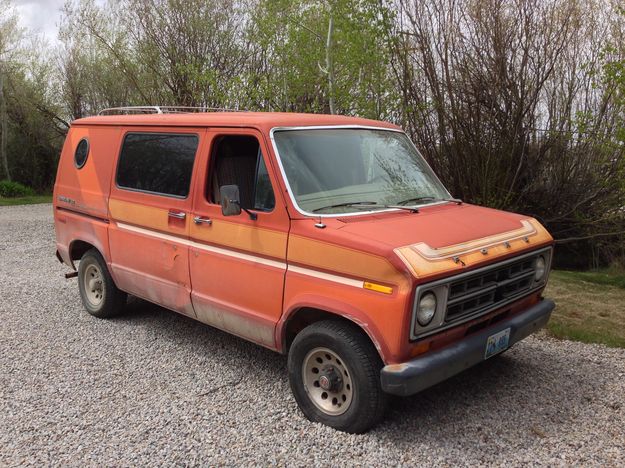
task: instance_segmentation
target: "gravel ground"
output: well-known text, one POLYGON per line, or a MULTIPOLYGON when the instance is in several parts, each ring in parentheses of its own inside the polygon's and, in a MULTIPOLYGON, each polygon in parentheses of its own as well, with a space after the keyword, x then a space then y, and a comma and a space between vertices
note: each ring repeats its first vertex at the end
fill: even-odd
POLYGON ((76 281, 62 278, 66 270, 54 257, 54 237, 50 204, 0 208, 0 465, 38 464, 69 465, 245 464, 318 465, 588 465, 625 466, 625 351, 540 337, 527 339, 501 357, 485 363, 416 396, 395 400, 384 423, 363 436, 347 435, 303 419, 290 393, 286 372, 286 358, 186 318, 141 301, 134 302, 126 316, 109 321, 92 318, 81 308, 76 281))

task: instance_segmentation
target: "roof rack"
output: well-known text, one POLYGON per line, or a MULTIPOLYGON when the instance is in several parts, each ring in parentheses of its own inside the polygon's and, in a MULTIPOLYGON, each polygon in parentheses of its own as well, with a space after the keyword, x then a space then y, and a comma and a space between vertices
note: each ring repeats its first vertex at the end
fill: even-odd
POLYGON ((176 106, 126 106, 124 107, 118 107, 103 109, 97 114, 100 115, 141 114, 160 114, 183 113, 225 112, 239 112, 241 111, 238 109, 204 107, 176 106))

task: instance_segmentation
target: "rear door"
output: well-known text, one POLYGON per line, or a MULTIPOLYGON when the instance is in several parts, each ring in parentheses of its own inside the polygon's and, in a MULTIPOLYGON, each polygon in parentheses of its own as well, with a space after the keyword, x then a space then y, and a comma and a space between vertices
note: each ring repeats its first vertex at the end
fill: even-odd
POLYGON ((207 150, 198 168, 193 216, 190 226, 190 268, 193 287, 192 299, 198 320, 270 348, 275 348, 274 330, 281 314, 286 263, 286 255, 289 220, 284 203, 277 203, 274 189, 278 187, 267 156, 267 148, 261 133, 251 129, 212 129, 207 132, 207 150), (239 187, 241 205, 255 215, 256 219, 244 211, 238 216, 223 216, 220 205, 219 186, 233 184, 239 187))
POLYGON ((111 265, 118 287, 132 294, 189 316, 195 317, 190 300, 191 288, 188 263, 190 214, 192 205, 193 172, 203 129, 151 128, 140 127, 126 129, 122 136, 122 143, 109 201, 111 223, 109 239, 111 255, 111 265))

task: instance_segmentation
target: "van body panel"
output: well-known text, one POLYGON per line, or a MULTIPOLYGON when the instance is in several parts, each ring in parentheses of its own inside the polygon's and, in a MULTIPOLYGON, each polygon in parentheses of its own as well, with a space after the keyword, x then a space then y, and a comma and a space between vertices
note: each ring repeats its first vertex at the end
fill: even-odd
MULTIPOLYGON (((285 286, 285 323, 289 315, 301 307, 315 307, 324 310, 340 310, 341 315, 352 317, 377 343, 386 363, 399 362, 408 357, 414 345, 404 339, 409 332, 415 286, 457 273, 466 272, 511 258, 531 250, 550 245, 553 240, 539 223, 519 215, 512 215, 514 222, 502 225, 504 230, 478 240, 476 249, 470 241, 452 245, 442 245, 436 250, 451 249, 456 254, 432 259, 425 258, 412 244, 406 246, 401 243, 418 240, 428 224, 422 224, 420 216, 430 211, 447 213, 451 217, 456 210, 433 206, 422 209, 418 214, 407 213, 401 216, 379 215, 367 221, 350 220, 347 224, 339 220, 324 219, 325 229, 319 230, 309 221, 293 220, 289 238, 288 267, 285 286), (366 282, 392 288, 392 294, 382 294, 363 289, 366 282), (386 225, 400 219, 409 235, 398 233, 386 225), (518 231, 528 225, 529 231, 519 238, 518 231)), ((490 209, 493 218, 502 213, 505 219, 510 219, 509 214, 490 209)))
POLYGON ((107 203, 113 169, 111 162, 111 152, 115 150, 120 130, 117 126, 92 128, 88 127, 71 128, 64 143, 57 171, 57 175, 53 193, 53 212, 55 221, 56 247, 64 263, 75 269, 71 256, 72 243, 80 241, 96 246, 107 261, 110 259, 108 242, 108 210, 107 203), (74 156, 78 145, 83 138, 89 142, 89 153, 83 167, 78 171, 75 165, 74 156))
POLYGON ((268 150, 261 132, 252 128, 233 129, 223 128, 211 128, 207 133, 207 149, 201 157, 196 176, 196 187, 193 205, 193 220, 197 217, 210 222, 190 223, 190 267, 192 283, 192 300, 198 320, 272 349, 277 349, 274 337, 275 327, 282 313, 282 300, 286 267, 286 253, 290 221, 275 175, 271 169, 268 150), (258 219, 252 220, 245 211, 238 216, 224 216, 220 206, 212 201, 210 194, 214 191, 212 175, 216 142, 226 136, 246 136, 256 138, 266 165, 276 201, 274 209, 270 212, 254 211, 258 219))
POLYGON ((103 219, 108 219, 108 209, 107 204, 114 167, 111 163, 117 151, 118 136, 121 130, 117 127, 100 127, 96 128, 82 127, 70 129, 64 145, 58 167, 54 193, 54 205, 103 219), (83 167, 79 171, 75 166, 74 155, 79 142, 84 139, 88 140, 89 152, 83 167))
POLYGON ((55 225, 57 233, 56 248, 64 263, 76 270, 75 265, 71 257, 71 251, 77 242, 85 242, 96 247, 106 260, 110 258, 110 253, 108 241, 108 221, 98 218, 87 216, 79 212, 61 207, 57 207, 54 211, 55 225))
MULTIPOLYGON (((109 204, 111 224, 109 230, 109 241, 111 256, 111 268, 114 273, 119 288, 129 293, 189 316, 196 317, 190 299, 191 281, 189 273, 189 229, 192 200, 191 195, 184 198, 154 193, 148 193, 126 188, 119 187, 114 176, 111 185, 109 204)), ((196 165, 202 146, 204 128, 138 127, 126 127, 120 136, 120 148, 127 134, 182 134, 198 136, 198 143, 195 159, 196 165)), ((193 193, 193 177, 191 177, 189 194, 193 193)))
MULTIPOLYGON (((289 242, 289 254, 288 258, 289 264, 314 268, 319 270, 332 272, 362 280, 373 280, 396 285, 404 283, 406 279, 405 273, 397 270, 388 258, 364 249, 360 250, 350 246, 320 240, 306 236, 306 232, 315 228, 310 222, 306 223, 294 221, 292 233, 289 242)), ((327 233, 330 237, 334 234, 331 228, 326 227, 327 233)), ((336 237, 342 237, 341 233, 337 232, 336 237)), ((387 250, 392 253, 392 248, 387 250)))
MULTIPOLYGON (((184 238, 174 236, 165 238, 160 232, 115 222, 109 228, 109 237, 111 257, 111 270, 119 288, 129 293, 191 317, 196 317, 190 301, 190 284, 188 260, 188 245, 184 238)), ((165 210, 160 216, 168 216, 165 210)))
POLYGON ((285 313, 278 327, 276 341, 282 345, 284 336, 284 326, 299 309, 310 308, 329 312, 339 317, 344 317, 360 326, 371 339, 385 362, 397 362, 401 357, 401 342, 402 332, 407 325, 404 310, 410 296, 410 291, 396 291, 391 295, 387 295, 365 290, 358 284, 348 284, 340 282, 342 278, 330 279, 313 270, 303 271, 303 269, 289 267, 285 285, 285 313))

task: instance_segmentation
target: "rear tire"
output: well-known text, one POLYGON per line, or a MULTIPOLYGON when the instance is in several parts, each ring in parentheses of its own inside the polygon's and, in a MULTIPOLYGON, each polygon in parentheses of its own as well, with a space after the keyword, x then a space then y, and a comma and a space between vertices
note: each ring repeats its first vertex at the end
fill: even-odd
POLYGON ((292 392, 301 410, 308 419, 314 422, 319 422, 348 433, 363 433, 379 422, 384 415, 388 402, 388 397, 381 389, 380 381, 381 359, 369 339, 359 327, 350 323, 336 320, 326 320, 308 326, 296 336, 289 351, 288 364, 289 376, 292 392))
POLYGON ((80 294, 83 305, 89 314, 99 318, 109 318, 119 314, 123 309, 126 304, 127 294, 117 288, 107 268, 106 263, 100 253, 95 249, 90 249, 83 255, 79 264, 78 273, 78 282, 80 294))

